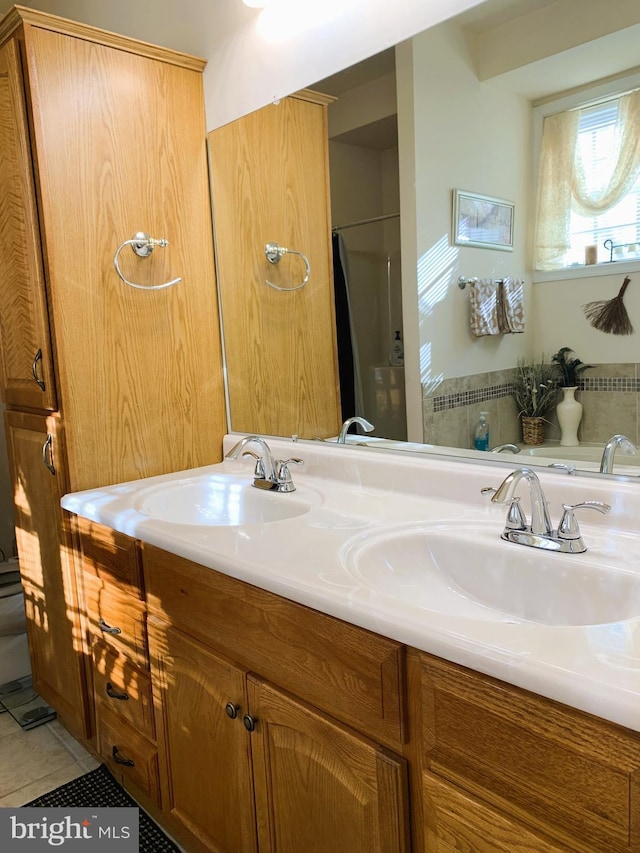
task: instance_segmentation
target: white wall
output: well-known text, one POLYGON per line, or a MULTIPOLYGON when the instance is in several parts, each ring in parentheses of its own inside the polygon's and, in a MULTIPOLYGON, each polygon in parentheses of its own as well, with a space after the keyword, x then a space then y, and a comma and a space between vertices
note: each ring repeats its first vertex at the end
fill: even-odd
POLYGON ((640 329, 640 276, 637 271, 628 273, 632 280, 625 294, 623 303, 636 331, 635 335, 624 336, 608 334, 593 328, 585 316, 582 306, 591 301, 608 300, 616 296, 623 282, 625 274, 620 267, 616 270, 597 276, 539 282, 534 283, 534 299, 536 319, 536 349, 547 354, 555 352, 562 346, 570 346, 579 358, 586 363, 618 363, 635 364, 640 362, 637 333, 640 329))
MULTIPOLYGON (((465 35, 454 22, 447 22, 416 37, 411 46, 400 46, 397 67, 399 93, 409 86, 413 89, 413 110, 399 109, 400 157, 403 230, 415 216, 415 254, 413 259, 403 246, 403 268, 405 305, 409 304, 417 284, 417 305, 412 316, 405 315, 405 338, 407 351, 417 344, 419 352, 405 351, 405 357, 419 363, 419 375, 411 378, 434 389, 441 379, 513 367, 519 355, 533 349, 534 333, 532 310, 528 311, 526 334, 473 338, 469 326, 468 289, 461 291, 457 284, 458 277, 520 277, 526 280, 526 305, 531 308, 531 279, 527 264, 528 222, 531 144, 531 106, 528 100, 477 80, 465 35), (452 246, 452 191, 456 188, 511 200, 515 203, 515 231, 513 252, 452 246), (411 164, 411 147, 415 152, 415 165, 411 164), (402 176, 406 165, 411 170, 408 177, 402 176), (413 324, 413 334, 406 324, 413 324)), ((416 387, 406 391, 411 400, 419 393, 416 387)))
POLYGON ((482 0, 381 0, 269 0, 271 9, 251 10, 239 0, 61 0, 24 0, 24 5, 205 58, 209 64, 205 73, 205 91, 208 129, 212 129, 349 66, 467 9, 480 4, 482 0))

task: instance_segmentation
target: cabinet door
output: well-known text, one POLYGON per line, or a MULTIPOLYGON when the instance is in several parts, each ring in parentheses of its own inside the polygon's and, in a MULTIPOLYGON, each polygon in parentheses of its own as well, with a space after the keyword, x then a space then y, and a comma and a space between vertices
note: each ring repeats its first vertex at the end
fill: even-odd
POLYGON ((57 407, 53 376, 48 315, 42 269, 38 225, 20 59, 16 41, 8 41, 0 50, 0 200, 0 339, 3 397, 8 405, 54 411, 57 407))
POLYGON ((386 853, 409 850, 406 768, 403 760, 374 743, 334 722, 250 675, 248 681, 251 716, 256 728, 252 733, 252 749, 259 843, 261 853, 386 853))
POLYGON ((17 545, 25 593, 29 645, 35 688, 42 697, 54 707, 71 730, 83 737, 87 735, 83 644, 79 620, 79 608, 72 561, 72 543, 59 502, 65 490, 64 465, 58 438, 59 426, 57 418, 6 412, 9 453, 13 477, 17 545))
POLYGON ((124 43, 121 50, 100 42, 95 30, 83 38, 35 26, 25 32, 25 49, 33 114, 33 136, 37 157, 38 202, 46 246, 47 283, 56 357, 56 381, 65 419, 65 436, 70 484, 75 491, 218 462, 225 425, 223 381, 208 184, 201 71, 175 63, 175 54, 159 62, 136 52, 136 43, 124 43), (180 284, 154 291, 125 286, 113 268, 116 250, 140 230, 170 243, 141 259, 126 245, 120 256, 121 273, 146 289, 181 276, 180 284))
POLYGON ((164 807, 179 824, 200 841, 204 849, 225 853, 252 853, 256 848, 249 737, 241 720, 247 710, 245 673, 169 625, 151 617, 148 625, 154 697, 156 703, 158 736, 164 807))

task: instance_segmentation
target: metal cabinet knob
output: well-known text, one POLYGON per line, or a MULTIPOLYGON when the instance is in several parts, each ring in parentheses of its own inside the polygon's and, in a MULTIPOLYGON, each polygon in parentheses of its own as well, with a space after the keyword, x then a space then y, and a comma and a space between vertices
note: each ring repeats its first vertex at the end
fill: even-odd
POLYGON ((239 707, 230 702, 226 704, 225 710, 228 717, 232 719, 236 719, 238 713, 239 707))
POLYGON ((243 718, 243 723, 248 732, 253 732, 256 728, 257 722, 256 718, 250 715, 246 714, 243 718))

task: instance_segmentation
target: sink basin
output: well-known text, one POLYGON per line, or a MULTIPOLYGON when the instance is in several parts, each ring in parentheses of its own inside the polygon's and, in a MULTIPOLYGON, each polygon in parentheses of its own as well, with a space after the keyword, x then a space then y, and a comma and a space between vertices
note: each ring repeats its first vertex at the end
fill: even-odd
POLYGON ((431 610, 458 616, 505 622, 525 621, 549 625, 589 625, 610 623, 637 617, 640 612, 640 575, 617 567, 593 556, 593 550, 577 555, 558 554, 508 543, 483 528, 430 528, 426 526, 384 534, 352 543, 343 553, 343 565, 354 577, 371 590, 431 610))
POLYGON ((259 490, 246 480, 219 474, 205 474, 176 480, 149 489, 136 501, 135 510, 153 519, 169 523, 208 526, 235 526, 275 522, 304 514, 310 510, 310 504, 291 495, 259 490))

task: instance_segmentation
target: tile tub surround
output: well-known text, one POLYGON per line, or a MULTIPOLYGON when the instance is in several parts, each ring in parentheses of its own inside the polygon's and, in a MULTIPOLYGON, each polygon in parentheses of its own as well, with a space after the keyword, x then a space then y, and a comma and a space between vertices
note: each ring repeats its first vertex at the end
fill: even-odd
MULTIPOLYGON (((226 527, 168 524, 141 515, 135 508, 142 490, 209 470, 252 478, 251 460, 226 461, 216 466, 64 496, 64 508, 198 563, 382 635, 628 727, 640 731, 640 617, 610 625, 553 627, 506 618, 481 619, 449 614, 379 592, 358 581, 344 566, 342 556, 355 538, 428 524, 476 524, 494 534, 496 543, 517 562, 518 546, 499 540, 507 511, 481 494, 481 487, 496 487, 514 466, 513 461, 482 461, 475 464, 419 454, 391 454, 332 444, 267 438, 276 458, 302 457, 304 464, 293 471, 297 500, 311 500, 309 513, 274 523, 226 527)), ((625 569, 640 572, 640 533, 636 525, 640 509, 640 483, 585 476, 569 477, 559 471, 539 471, 554 523, 558 521, 561 504, 600 499, 613 505, 611 515, 585 514, 579 521, 592 558, 613 562, 624 559, 625 569)), ((226 453, 241 436, 226 436, 224 446, 226 453)), ((523 508, 528 511, 525 484, 521 488, 523 508)), ((583 555, 574 555, 577 565, 583 555)))
MULTIPOLYGON (((492 445, 509 442, 519 443, 522 438, 518 415, 511 393, 515 369, 470 375, 443 380, 434 388, 434 383, 423 385, 423 430, 425 443, 465 448, 472 448, 474 428, 481 411, 488 411, 492 445)), ((579 440, 586 442, 604 442, 615 433, 627 434, 636 444, 640 441, 640 363, 596 365, 583 374, 576 398, 583 404, 583 417, 579 431, 579 440)), ((560 430, 554 410, 548 413, 545 434, 550 440, 559 439, 560 430)))

